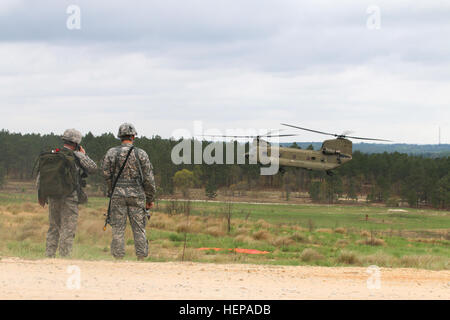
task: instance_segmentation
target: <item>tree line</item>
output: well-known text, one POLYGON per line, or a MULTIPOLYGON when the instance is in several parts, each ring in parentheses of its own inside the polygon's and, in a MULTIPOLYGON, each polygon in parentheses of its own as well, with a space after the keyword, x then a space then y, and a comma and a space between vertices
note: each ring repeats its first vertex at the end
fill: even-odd
MULTIPOLYGON (((389 153, 368 154, 357 151, 353 152, 353 160, 335 170, 333 176, 329 176, 324 173, 286 167, 286 173, 272 176, 261 176, 258 165, 240 164, 185 164, 175 165, 171 159, 171 150, 179 141, 172 139, 164 139, 158 136, 137 138, 135 145, 148 153, 153 166, 159 194, 172 194, 175 190, 178 181, 185 181, 189 187, 204 188, 207 195, 214 197, 220 187, 234 194, 244 193, 250 190, 270 189, 283 191, 287 199, 294 192, 307 192, 315 202, 333 203, 344 197, 350 200, 364 197, 367 201, 383 203, 394 206, 403 203, 416 207, 423 205, 446 209, 450 208, 450 156, 434 157, 418 156, 395 152, 389 153), (174 179, 178 171, 184 172, 174 179)), ((7 179, 30 179, 37 158, 40 152, 62 146, 60 136, 53 134, 42 135, 13 133, 3 130, 0 135, 0 185, 7 179)), ((82 144, 91 158, 99 164, 108 149, 121 143, 111 132, 98 136, 88 133, 83 137, 82 144)), ((100 171, 88 178, 88 184, 104 190, 104 183, 100 171)), ((238 142, 229 142, 235 150, 238 142)), ((202 141, 202 149, 209 143, 202 141)), ((224 160, 227 148, 224 148, 224 160)), ((247 152, 249 147, 247 142, 246 147, 247 152)), ((297 144, 291 146, 300 148, 297 144)))

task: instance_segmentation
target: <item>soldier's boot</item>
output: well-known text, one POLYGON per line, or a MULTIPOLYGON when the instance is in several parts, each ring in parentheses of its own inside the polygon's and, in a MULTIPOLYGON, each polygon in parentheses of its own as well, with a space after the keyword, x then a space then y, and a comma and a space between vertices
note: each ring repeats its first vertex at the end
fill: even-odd
POLYGON ((51 243, 47 242, 46 247, 46 251, 45 253, 46 257, 50 258, 54 258, 56 257, 57 245, 49 244, 51 243))

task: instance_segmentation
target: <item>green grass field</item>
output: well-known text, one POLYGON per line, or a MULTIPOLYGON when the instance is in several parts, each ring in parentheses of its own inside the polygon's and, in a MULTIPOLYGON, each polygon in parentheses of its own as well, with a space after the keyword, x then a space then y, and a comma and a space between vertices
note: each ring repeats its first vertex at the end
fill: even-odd
MULTIPOLYGON (((439 270, 450 269, 450 212, 404 208, 400 211, 382 207, 360 206, 256 204, 238 203, 194 202, 160 201, 155 206, 147 231, 150 242, 149 261, 173 261, 182 259, 185 235, 187 240, 184 260, 206 262, 338 266, 355 265, 360 266, 377 265, 383 267, 413 267, 439 270), (243 248, 268 251, 268 254, 254 255, 225 250, 219 251, 210 250, 200 251, 201 247, 230 249, 243 248), (227 217, 231 212, 230 227, 227 217)), ((43 209, 37 206, 35 194, 17 193, 0 193, 0 254, 4 256, 14 256, 30 258, 43 258, 45 250, 45 237, 48 226, 47 208, 43 209)), ((79 223, 72 257, 78 259, 93 259, 112 260, 109 250, 111 228, 104 232, 102 228, 108 199, 92 197, 87 205, 80 206, 79 223)), ((126 235, 126 259, 134 259, 134 246, 131 231, 128 227, 126 235)))

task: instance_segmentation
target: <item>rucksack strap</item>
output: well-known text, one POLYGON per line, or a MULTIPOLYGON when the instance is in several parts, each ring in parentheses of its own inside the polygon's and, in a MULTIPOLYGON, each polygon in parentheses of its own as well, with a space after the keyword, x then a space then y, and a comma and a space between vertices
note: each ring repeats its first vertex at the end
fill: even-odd
POLYGON ((137 149, 134 149, 135 156, 137 161, 140 177, 140 182, 142 186, 144 181, 142 170, 141 163, 141 162, 139 158, 137 149))

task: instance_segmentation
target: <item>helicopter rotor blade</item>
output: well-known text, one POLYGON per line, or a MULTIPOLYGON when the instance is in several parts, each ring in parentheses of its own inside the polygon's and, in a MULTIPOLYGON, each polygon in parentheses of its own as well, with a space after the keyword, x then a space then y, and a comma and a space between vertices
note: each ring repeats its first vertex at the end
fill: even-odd
POLYGON ((257 136, 236 135, 201 135, 201 137, 214 137, 231 138, 252 138, 257 136))
POLYGON ((298 134, 281 134, 277 135, 267 135, 262 137, 266 137, 269 138, 272 137, 285 137, 294 136, 298 136, 298 134))
POLYGON ((212 137, 231 138, 243 138, 241 139, 250 138, 257 138, 257 139, 261 137, 271 138, 274 137, 283 137, 294 136, 298 136, 298 134, 290 134, 268 135, 268 133, 264 134, 266 135, 247 135, 249 136, 243 135, 204 135, 201 137, 212 137))
POLYGON ((271 133, 283 131, 286 129, 276 129, 274 130, 270 130, 264 134, 260 135, 259 136, 259 137, 263 137, 270 136, 273 134, 271 133))
POLYGON ((325 132, 309 129, 296 126, 282 123, 280 124, 282 125, 294 128, 303 130, 317 133, 327 135, 334 136, 336 137, 340 135, 325 132))
POLYGON ((359 137, 344 135, 346 134, 340 134, 342 135, 330 133, 314 130, 300 127, 282 123, 280 124, 282 125, 303 130, 317 133, 327 135, 333 136, 337 138, 347 138, 363 140, 380 141, 389 142, 393 142, 390 140, 381 139, 371 138, 359 137))
POLYGON ((345 136, 339 136, 341 137, 354 139, 365 140, 377 141, 392 142, 391 140, 379 139, 373 138, 357 137, 351 136, 347 136, 343 135, 345 136))

